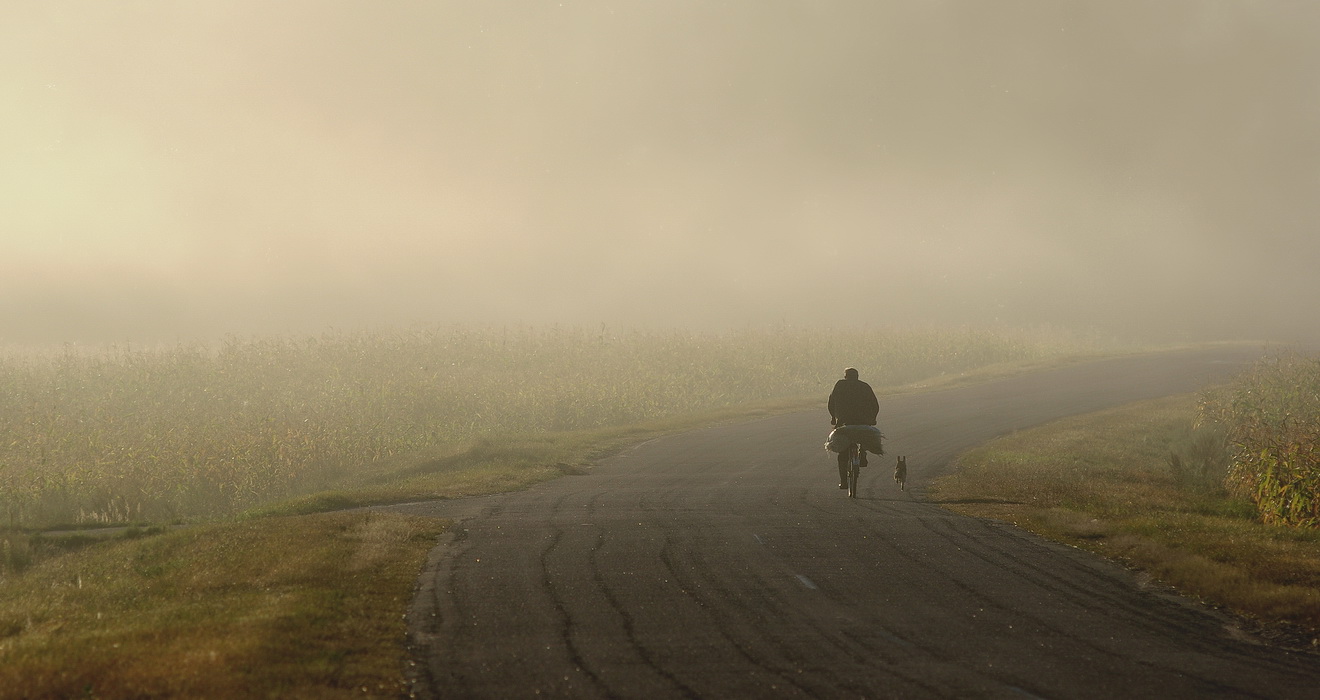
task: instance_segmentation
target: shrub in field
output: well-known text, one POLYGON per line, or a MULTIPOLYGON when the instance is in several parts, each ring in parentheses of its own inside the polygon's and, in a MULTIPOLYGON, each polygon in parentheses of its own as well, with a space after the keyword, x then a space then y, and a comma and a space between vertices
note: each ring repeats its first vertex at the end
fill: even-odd
POLYGON ((1320 359, 1293 355, 1277 355, 1263 359, 1226 389, 1204 395, 1201 407, 1201 422, 1214 421, 1224 426, 1233 449, 1233 463, 1226 480, 1229 492, 1254 501, 1263 522, 1304 527, 1320 527, 1320 359))
POLYGON ((318 490, 397 455, 468 445, 484 437, 609 427, 780 398, 809 396, 826 391, 845 366, 858 365, 874 385, 890 386, 1000 363, 1046 358, 1080 350, 1082 344, 1057 335, 978 331, 782 330, 717 333, 612 331, 571 328, 452 328, 399 333, 337 334, 301 339, 231 339, 216 347, 190 346, 156 349, 0 354, 0 515, 11 525, 59 522, 114 522, 224 516, 252 506, 318 490))

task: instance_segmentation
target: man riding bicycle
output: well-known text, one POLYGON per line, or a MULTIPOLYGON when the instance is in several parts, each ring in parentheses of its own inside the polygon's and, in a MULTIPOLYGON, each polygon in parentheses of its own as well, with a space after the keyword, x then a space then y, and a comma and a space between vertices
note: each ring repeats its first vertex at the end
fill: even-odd
MULTIPOLYGON (((860 380, 858 370, 850 367, 845 370, 844 379, 837 381, 829 397, 828 408, 831 418, 831 424, 837 428, 846 425, 861 425, 876 426, 879 409, 878 401, 870 385, 860 380)), ((847 452, 839 452, 838 463, 841 489, 848 487, 847 474, 850 456, 847 452)), ((866 466, 866 450, 861 450, 861 466, 866 466)))

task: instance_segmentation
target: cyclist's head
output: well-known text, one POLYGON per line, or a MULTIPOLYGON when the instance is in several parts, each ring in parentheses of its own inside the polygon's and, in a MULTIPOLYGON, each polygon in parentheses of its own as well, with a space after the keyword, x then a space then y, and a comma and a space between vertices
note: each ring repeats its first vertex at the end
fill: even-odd
POLYGON ((850 367, 846 369, 844 375, 846 379, 858 379, 859 375, 858 370, 850 367))

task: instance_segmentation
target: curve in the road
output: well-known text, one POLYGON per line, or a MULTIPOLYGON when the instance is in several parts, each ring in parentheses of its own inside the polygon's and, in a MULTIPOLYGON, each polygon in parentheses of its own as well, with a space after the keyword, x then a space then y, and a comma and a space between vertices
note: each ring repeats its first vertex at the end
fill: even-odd
POLYGON ((417 693, 423 697, 727 698, 732 697, 1225 697, 1314 698, 1320 677, 1320 659, 1254 643, 1233 628, 1231 620, 1175 596, 1145 587, 1128 571, 1077 550, 1047 542, 1002 523, 954 515, 921 499, 931 479, 945 472, 955 454, 996 436, 1055 418, 1197 388, 1225 376, 1255 353, 1218 349, 1124 358, 1082 364, 961 389, 887 398, 880 417, 891 453, 909 455, 909 491, 898 491, 887 468, 869 469, 856 501, 837 489, 833 458, 820 449, 828 426, 824 411, 794 414, 658 439, 607 461, 584 476, 571 476, 519 493, 455 503, 412 504, 400 510, 463 518, 432 555, 410 615, 410 637, 418 662, 417 693))

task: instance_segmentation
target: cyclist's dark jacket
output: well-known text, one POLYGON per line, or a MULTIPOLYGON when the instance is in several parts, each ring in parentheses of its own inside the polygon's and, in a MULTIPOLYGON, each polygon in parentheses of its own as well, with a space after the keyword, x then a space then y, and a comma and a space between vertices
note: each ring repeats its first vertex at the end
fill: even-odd
POLYGON ((837 381, 829 398, 828 408, 835 425, 876 425, 879 408, 877 399, 870 385, 858 379, 845 379, 837 381))

